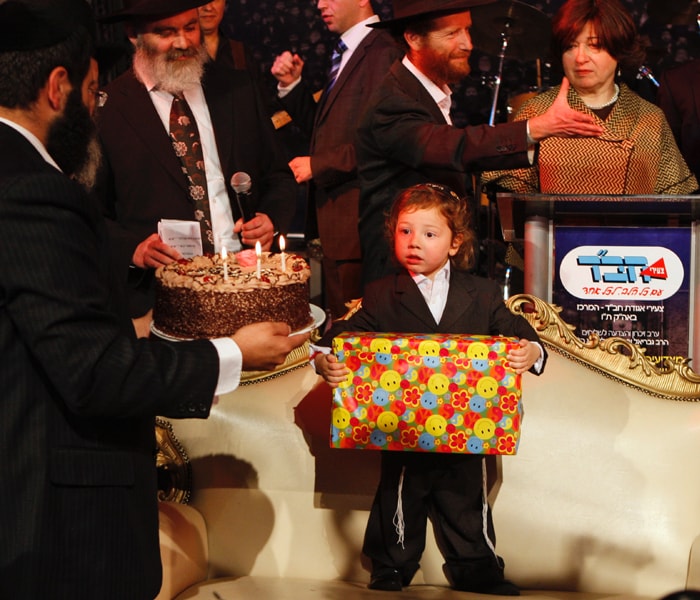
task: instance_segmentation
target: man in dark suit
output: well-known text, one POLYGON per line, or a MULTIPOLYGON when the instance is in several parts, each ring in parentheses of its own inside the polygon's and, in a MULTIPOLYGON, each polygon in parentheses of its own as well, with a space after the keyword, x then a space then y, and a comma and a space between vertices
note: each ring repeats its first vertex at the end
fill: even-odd
POLYGON ((663 71, 660 77, 658 95, 658 104, 664 112, 680 150, 689 167, 696 177, 700 181, 700 60, 694 60, 679 66, 663 71))
POLYGON ((127 0, 124 9, 103 19, 108 22, 124 21, 128 37, 136 49, 132 68, 106 87, 110 98, 99 114, 99 131, 105 155, 105 173, 98 191, 104 201, 117 256, 117 264, 125 279, 130 275, 129 297, 132 316, 140 316, 152 306, 153 269, 180 257, 177 251, 160 240, 156 232, 160 219, 194 220, 195 208, 188 192, 190 187, 169 135, 170 108, 175 96, 182 95, 192 110, 201 141, 211 217, 213 251, 219 252, 224 245, 230 252, 240 249, 239 239, 244 246, 254 246, 258 240, 264 250, 270 250, 277 232, 286 232, 296 209, 296 186, 284 156, 274 138, 274 130, 254 84, 247 71, 228 69, 207 61, 196 8, 205 1, 127 0), (250 197, 257 215, 243 222, 230 181, 235 172, 246 172, 252 180, 250 197))
POLYGON ((388 28, 407 50, 404 58, 394 64, 370 101, 358 129, 357 158, 361 193, 360 200, 359 229, 363 260, 363 282, 367 283, 395 270, 383 232, 384 216, 399 191, 414 184, 432 182, 448 185, 461 196, 468 196, 471 190, 471 171, 512 168, 532 164, 536 142, 550 136, 600 135, 602 131, 593 118, 571 109, 566 102, 567 85, 562 85, 563 92, 547 114, 523 122, 455 128, 450 121, 450 85, 464 78, 470 72, 469 61, 472 45, 469 32, 472 22, 471 8, 493 0, 394 0, 394 19, 374 23, 373 27, 388 28))
POLYGON ((305 336, 288 337, 287 325, 266 323, 241 329, 232 338, 171 344, 137 338, 119 299, 120 287, 113 281, 104 219, 84 188, 64 174, 80 167, 86 159, 88 141, 95 133, 90 114, 90 71, 91 40, 87 27, 64 8, 71 3, 84 10, 85 0, 9 0, 0 4, 0 256, 0 385, 2 389, 0 525, 0 597, 17 600, 53 599, 58 600, 151 600, 161 587, 157 512, 154 416, 205 418, 216 395, 236 388, 241 368, 268 368, 283 361, 288 352, 305 341, 305 336))
POLYGON ((367 0, 338 0, 334 2, 318 1, 318 8, 330 31, 338 34, 346 47, 333 82, 329 82, 317 106, 311 92, 300 79, 303 63, 299 56, 286 52, 277 58, 270 71, 279 80, 278 89, 282 103, 299 127, 306 125, 311 140, 309 155, 292 158, 290 165, 298 183, 308 182, 308 238, 315 237, 316 227, 323 254, 322 262, 325 303, 333 318, 338 318, 347 312, 346 302, 361 297, 361 251, 357 227, 360 190, 355 152, 356 128, 371 92, 376 88, 394 60, 400 57, 401 51, 387 32, 369 30, 366 25, 379 21, 367 0))

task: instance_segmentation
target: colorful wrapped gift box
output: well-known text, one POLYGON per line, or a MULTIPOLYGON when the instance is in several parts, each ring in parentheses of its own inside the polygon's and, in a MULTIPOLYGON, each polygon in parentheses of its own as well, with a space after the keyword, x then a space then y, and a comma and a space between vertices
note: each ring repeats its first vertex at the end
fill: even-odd
POLYGON ((511 455, 517 452, 522 414, 521 399, 521 376, 506 364, 507 351, 519 343, 511 337, 432 334, 359 333, 349 332, 333 339, 333 352, 352 370, 347 380, 334 389, 331 430, 331 446, 336 448, 511 455))

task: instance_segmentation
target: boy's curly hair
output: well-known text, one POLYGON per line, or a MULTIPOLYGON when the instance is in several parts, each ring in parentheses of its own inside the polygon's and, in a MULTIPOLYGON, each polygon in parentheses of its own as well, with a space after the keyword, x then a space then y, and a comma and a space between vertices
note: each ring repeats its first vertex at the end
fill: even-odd
POLYGON ((426 183, 412 186, 400 192, 395 199, 385 222, 385 234, 392 248, 394 245, 395 233, 399 215, 403 211, 410 212, 421 209, 438 208, 450 227, 453 238, 462 235, 462 242, 457 252, 450 259, 455 267, 465 270, 470 269, 474 264, 475 257, 476 237, 471 227, 471 217, 467 201, 459 196, 447 186, 433 183, 426 183))

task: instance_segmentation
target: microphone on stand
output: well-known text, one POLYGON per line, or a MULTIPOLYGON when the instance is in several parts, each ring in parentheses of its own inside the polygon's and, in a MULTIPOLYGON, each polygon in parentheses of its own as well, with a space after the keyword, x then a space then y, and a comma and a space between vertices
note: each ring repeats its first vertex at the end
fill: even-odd
POLYGON ((240 214, 243 218, 243 222, 247 222, 256 216, 250 192, 252 184, 250 176, 244 172, 235 172, 231 178, 230 183, 236 195, 236 200, 240 214))

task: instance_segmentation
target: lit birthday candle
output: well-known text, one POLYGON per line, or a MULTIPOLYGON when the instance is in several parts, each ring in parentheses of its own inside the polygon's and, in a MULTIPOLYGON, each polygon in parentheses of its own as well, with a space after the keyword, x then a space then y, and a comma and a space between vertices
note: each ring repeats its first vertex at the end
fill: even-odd
POLYGON ((226 282, 228 282, 228 273, 227 254, 227 250, 226 246, 222 246, 221 251, 221 256, 223 264, 223 268, 224 280, 226 282))
POLYGON ((256 272, 256 276, 259 280, 261 277, 261 245, 259 241, 257 241, 255 245, 255 249, 257 260, 256 272))
POLYGON ((286 272, 286 255, 285 251, 286 245, 284 236, 280 234, 279 239, 279 246, 281 253, 281 266, 282 272, 286 272))

